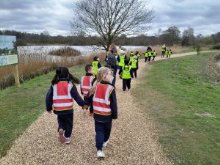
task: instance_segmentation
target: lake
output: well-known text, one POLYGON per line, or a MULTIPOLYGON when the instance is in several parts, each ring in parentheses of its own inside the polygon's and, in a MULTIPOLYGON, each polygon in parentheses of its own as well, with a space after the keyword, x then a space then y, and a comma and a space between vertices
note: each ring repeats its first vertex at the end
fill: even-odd
MULTIPOLYGON (((75 49, 81 52, 83 56, 84 55, 88 55, 92 53, 93 52, 105 52, 104 48, 103 47, 99 47, 95 45, 85 46, 76 46, 58 45, 50 45, 46 46, 19 46, 17 49, 19 54, 47 54, 52 50, 54 50, 65 47, 70 47, 75 49)), ((131 51, 135 51, 137 49, 146 49, 146 47, 144 46, 121 46, 127 50, 131 51)))

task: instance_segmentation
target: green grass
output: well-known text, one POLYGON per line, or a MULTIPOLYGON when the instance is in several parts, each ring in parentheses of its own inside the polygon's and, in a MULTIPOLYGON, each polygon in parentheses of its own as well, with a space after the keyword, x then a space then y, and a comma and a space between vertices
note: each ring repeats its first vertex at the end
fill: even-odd
MULTIPOLYGON (((50 72, 49 74, 43 75, 30 80, 23 83, 20 88, 16 88, 15 86, 11 87, 5 89, 0 91, 0 157, 6 154, 7 151, 10 147, 15 139, 33 122, 37 119, 39 115, 45 111, 45 98, 47 91, 50 87, 50 83, 55 73, 56 72, 50 72)), ((79 78, 84 74, 84 66, 78 65, 70 68, 70 72, 74 75, 79 78)))
POLYGON ((184 57, 175 59, 171 59, 154 63, 149 72, 141 81, 137 89, 131 91, 137 99, 137 101, 154 120, 158 129, 159 140, 165 150, 170 158, 176 164, 206 164, 220 164, 220 85, 213 81, 215 79, 209 76, 209 72, 207 68, 207 65, 209 58, 213 58, 213 53, 196 56, 184 57))

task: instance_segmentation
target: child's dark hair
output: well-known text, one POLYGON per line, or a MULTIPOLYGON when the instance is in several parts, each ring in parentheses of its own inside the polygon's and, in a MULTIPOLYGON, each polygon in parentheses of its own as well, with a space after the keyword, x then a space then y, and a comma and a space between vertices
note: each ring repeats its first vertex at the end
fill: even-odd
POLYGON ((127 65, 129 64, 129 60, 127 59, 125 59, 124 64, 127 65))
POLYGON ((92 65, 91 64, 87 64, 85 67, 85 72, 88 73, 88 72, 92 67, 92 65))
POLYGON ((98 56, 96 56, 92 59, 95 61, 99 60, 98 59, 98 56))
POLYGON ((79 84, 80 82, 80 80, 79 79, 75 77, 70 73, 69 72, 68 68, 64 67, 59 67, 57 68, 56 69, 56 73, 52 81, 51 80, 52 85, 56 84, 60 81, 68 81, 68 82, 72 81, 74 83, 79 84))

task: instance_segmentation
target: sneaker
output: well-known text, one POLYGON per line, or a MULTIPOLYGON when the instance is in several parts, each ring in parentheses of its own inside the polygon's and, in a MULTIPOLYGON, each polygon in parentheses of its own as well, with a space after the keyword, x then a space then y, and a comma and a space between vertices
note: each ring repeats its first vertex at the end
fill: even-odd
POLYGON ((70 144, 71 142, 71 137, 67 137, 69 138, 65 138, 65 144, 70 144))
POLYGON ((64 130, 63 129, 59 129, 59 140, 62 144, 63 143, 67 140, 66 139, 64 136, 64 130))
POLYGON ((106 147, 109 141, 108 139, 107 141, 103 143, 103 147, 106 147))
POLYGON ((105 158, 105 155, 103 151, 99 150, 97 152, 97 158, 105 158))

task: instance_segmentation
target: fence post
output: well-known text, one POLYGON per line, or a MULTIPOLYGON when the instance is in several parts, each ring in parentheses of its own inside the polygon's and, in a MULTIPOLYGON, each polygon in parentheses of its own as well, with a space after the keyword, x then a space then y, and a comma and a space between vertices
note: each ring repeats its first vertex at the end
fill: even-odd
POLYGON ((15 64, 14 67, 14 73, 15 83, 17 87, 20 87, 19 74, 18 68, 18 64, 15 64))

